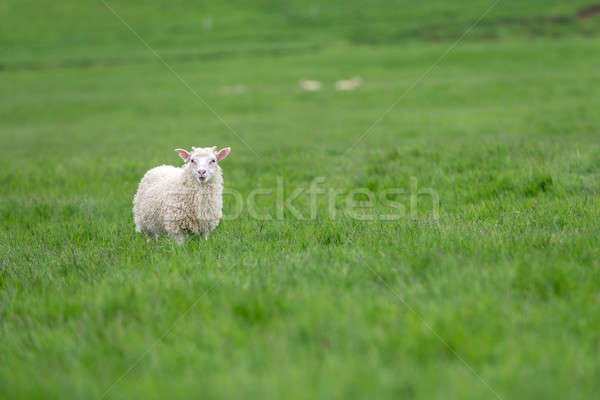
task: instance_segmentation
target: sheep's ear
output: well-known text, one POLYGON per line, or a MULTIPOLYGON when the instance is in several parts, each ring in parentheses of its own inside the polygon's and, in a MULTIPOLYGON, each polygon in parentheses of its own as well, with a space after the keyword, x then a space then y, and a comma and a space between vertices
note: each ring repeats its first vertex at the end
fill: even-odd
POLYGON ((228 147, 223 149, 222 149, 218 152, 217 157, 218 160, 220 161, 228 156, 230 152, 230 148, 228 147))
POLYGON ((183 149, 175 149, 175 151, 177 151, 182 159, 186 162, 188 162, 190 158, 190 153, 187 151, 183 149))

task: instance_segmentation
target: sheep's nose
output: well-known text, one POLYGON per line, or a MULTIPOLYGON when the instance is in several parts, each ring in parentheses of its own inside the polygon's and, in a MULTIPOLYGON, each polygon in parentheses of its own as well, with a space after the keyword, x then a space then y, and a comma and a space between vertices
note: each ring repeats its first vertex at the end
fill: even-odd
POLYGON ((205 175, 206 171, 207 170, 198 170, 198 173, 201 175, 205 175))

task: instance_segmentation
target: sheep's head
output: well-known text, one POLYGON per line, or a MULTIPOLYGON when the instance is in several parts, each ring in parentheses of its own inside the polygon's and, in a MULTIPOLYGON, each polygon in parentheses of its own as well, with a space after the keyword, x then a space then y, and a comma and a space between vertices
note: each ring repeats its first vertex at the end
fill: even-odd
POLYGON ((218 162, 227 157, 230 152, 230 148, 228 147, 217 151, 216 146, 213 147, 201 148, 192 147, 191 153, 183 149, 176 149, 180 156, 184 161, 197 180, 201 183, 205 183, 210 181, 219 169, 218 162))

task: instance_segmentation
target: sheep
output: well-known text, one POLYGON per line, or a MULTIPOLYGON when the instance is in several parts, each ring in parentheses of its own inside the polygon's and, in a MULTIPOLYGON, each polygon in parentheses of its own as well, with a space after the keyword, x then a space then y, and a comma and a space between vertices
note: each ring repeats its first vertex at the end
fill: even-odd
POLYGON ((348 91, 353 90, 358 87, 362 85, 363 80, 358 76, 348 80, 341 80, 336 82, 335 84, 336 90, 341 91, 348 91))
POLYGON ((319 91, 321 88, 321 84, 319 81, 311 80, 304 80, 299 82, 299 86, 302 90, 309 91, 319 91))
POLYGON ((179 245, 183 242, 187 234, 201 234, 204 239, 208 239, 208 235, 218 224, 222 216, 222 198, 223 184, 222 171, 218 163, 230 154, 230 147, 217 151, 215 147, 197 148, 193 147, 191 152, 181 149, 176 149, 185 164, 179 168, 168 165, 156 167, 146 172, 139 184, 138 189, 133 200, 133 211, 136 231, 145 234, 149 240, 160 235, 171 235, 179 245))

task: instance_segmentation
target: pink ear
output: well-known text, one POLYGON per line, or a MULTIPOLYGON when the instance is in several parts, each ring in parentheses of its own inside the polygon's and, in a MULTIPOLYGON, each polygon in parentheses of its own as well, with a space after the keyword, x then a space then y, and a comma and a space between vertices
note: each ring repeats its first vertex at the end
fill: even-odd
POLYGON ((189 161, 190 155, 191 154, 187 151, 183 149, 175 149, 175 151, 177 151, 182 159, 186 162, 189 161))
POLYGON ((217 155, 217 159, 220 161, 228 156, 230 152, 230 148, 228 147, 219 151, 217 155))

